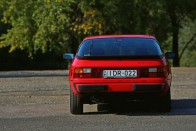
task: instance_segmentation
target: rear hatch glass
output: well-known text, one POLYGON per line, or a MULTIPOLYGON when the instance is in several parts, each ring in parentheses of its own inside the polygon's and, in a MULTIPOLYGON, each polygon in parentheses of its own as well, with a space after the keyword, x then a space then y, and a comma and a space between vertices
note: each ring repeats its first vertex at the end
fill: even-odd
POLYGON ((163 54, 156 40, 148 38, 105 38, 99 39, 101 38, 97 39, 93 39, 84 41, 80 46, 80 47, 76 56, 80 59, 106 59, 127 58, 125 59, 129 58, 133 59, 134 58, 143 58, 141 59, 148 58, 158 58, 162 57, 163 54))

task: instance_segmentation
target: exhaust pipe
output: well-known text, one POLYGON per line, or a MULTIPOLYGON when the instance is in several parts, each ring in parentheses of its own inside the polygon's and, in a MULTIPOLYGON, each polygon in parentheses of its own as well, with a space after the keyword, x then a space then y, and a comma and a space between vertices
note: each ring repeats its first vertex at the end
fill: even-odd
POLYGON ((95 103, 101 103, 102 101, 100 97, 94 95, 90 97, 90 100, 95 103))

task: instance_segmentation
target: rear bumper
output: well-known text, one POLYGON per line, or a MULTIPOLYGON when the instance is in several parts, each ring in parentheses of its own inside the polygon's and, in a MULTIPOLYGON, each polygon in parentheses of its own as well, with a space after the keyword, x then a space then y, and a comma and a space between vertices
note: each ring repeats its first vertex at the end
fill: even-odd
POLYGON ((112 84, 106 85, 93 85, 89 84, 91 85, 85 84, 77 84, 74 86, 77 91, 80 92, 108 92, 106 91, 111 92, 121 91, 119 92, 126 91, 124 92, 128 91, 132 91, 136 92, 140 91, 144 92, 149 91, 161 91, 164 85, 162 84, 133 84, 131 87, 130 84, 126 85, 127 84, 117 85, 112 84), (117 88, 120 87, 120 89, 117 88))
POLYGON ((114 92, 127 92, 131 93, 137 92, 135 93, 144 92, 155 92, 153 93, 159 92, 160 94, 164 94, 169 89, 170 85, 167 83, 103 83, 95 84, 91 83, 89 84, 81 83, 77 83, 71 82, 70 84, 73 91, 77 96, 77 94, 79 95, 84 93, 88 93, 105 92, 111 93, 114 92))
POLYGON ((119 82, 120 81, 112 82, 108 82, 94 81, 90 82, 82 81, 70 81, 71 88, 75 95, 82 97, 84 103, 88 104, 101 103, 110 103, 115 102, 119 103, 124 102, 130 102, 134 100, 154 100, 152 101, 160 100, 156 98, 160 98, 165 95, 168 91, 171 85, 167 83, 167 81, 158 79, 153 82, 151 81, 145 81, 147 82, 141 81, 136 81, 132 83, 130 82, 123 81, 119 82))

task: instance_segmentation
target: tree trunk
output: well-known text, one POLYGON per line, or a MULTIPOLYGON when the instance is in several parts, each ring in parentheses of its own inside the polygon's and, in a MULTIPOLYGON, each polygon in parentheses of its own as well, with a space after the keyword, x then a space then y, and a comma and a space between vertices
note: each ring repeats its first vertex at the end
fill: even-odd
POLYGON ((180 22, 177 15, 175 6, 173 5, 174 4, 169 2, 168 7, 168 12, 170 17, 172 30, 171 29, 172 33, 173 40, 172 43, 172 50, 174 54, 175 52, 175 58, 173 60, 173 66, 175 67, 179 67, 180 65, 179 52, 179 34, 180 22))
POLYGON ((178 42, 179 38, 178 39, 179 33, 179 26, 175 26, 174 28, 173 26, 173 33, 172 31, 173 35, 172 33, 173 37, 172 49, 175 54, 175 59, 173 59, 173 66, 175 67, 179 67, 180 65, 180 60, 178 52, 179 52, 179 46, 178 42))

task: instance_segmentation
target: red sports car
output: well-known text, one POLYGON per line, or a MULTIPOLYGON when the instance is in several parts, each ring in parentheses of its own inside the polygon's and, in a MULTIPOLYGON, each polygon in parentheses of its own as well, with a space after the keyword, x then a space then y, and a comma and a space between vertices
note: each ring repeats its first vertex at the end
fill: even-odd
POLYGON ((106 103, 110 104, 123 103, 132 101, 151 100, 157 101, 160 111, 167 112, 171 110, 171 99, 170 90, 172 78, 171 73, 170 67, 168 63, 167 58, 173 59, 174 54, 169 52, 164 55, 155 37, 147 35, 106 35, 102 36, 94 36, 85 38, 79 47, 76 55, 69 53, 64 54, 64 58, 69 60, 73 60, 70 69, 69 75, 70 87, 70 112, 73 114, 83 114, 83 104, 87 104, 106 103))

